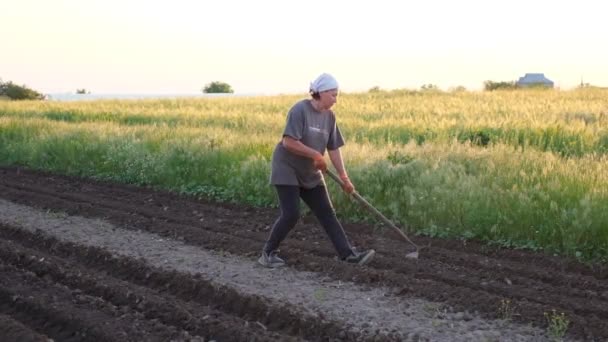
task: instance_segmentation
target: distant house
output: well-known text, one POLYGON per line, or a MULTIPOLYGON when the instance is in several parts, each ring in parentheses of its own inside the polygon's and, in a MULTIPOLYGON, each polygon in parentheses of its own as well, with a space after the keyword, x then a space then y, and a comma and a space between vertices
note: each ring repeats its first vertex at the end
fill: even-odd
POLYGON ((516 84, 517 86, 521 87, 542 86, 550 88, 554 88, 554 82, 545 77, 543 73, 527 73, 522 77, 520 77, 516 84))

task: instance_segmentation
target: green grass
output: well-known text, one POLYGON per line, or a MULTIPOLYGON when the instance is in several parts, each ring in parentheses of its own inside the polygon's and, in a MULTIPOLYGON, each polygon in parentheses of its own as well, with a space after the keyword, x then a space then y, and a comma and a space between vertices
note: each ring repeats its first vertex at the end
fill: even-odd
MULTIPOLYGON (((352 179, 359 192, 396 223, 408 223, 419 233, 441 237, 478 239, 505 246, 543 250, 590 260, 607 260, 608 249, 608 140, 608 90, 551 91, 534 90, 473 93, 410 92, 400 91, 342 95, 335 110, 347 142, 343 154, 352 179)), ((268 184, 270 157, 283 129, 286 112, 293 103, 304 96, 288 96, 245 98, 72 102, 0 102, 0 164, 25 166, 57 172, 162 188, 193 195, 262 206, 276 206, 275 194, 268 184)), ((353 221, 374 219, 345 196, 328 180, 339 217, 353 221)))

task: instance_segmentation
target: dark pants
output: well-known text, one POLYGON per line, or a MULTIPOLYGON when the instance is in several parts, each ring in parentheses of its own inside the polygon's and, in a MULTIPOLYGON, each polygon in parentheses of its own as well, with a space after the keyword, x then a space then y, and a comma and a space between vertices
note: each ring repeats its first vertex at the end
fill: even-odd
POLYGON ((344 258, 352 254, 352 248, 340 223, 337 218, 329 197, 329 195, 324 185, 320 185, 311 189, 307 189, 296 186, 276 185, 276 190, 278 195, 280 208, 280 215, 274 224, 269 237, 264 247, 264 252, 269 253, 277 249, 279 245, 286 237, 289 232, 296 224, 299 219, 299 214, 300 197, 304 201, 315 215, 329 237, 340 258, 344 258))

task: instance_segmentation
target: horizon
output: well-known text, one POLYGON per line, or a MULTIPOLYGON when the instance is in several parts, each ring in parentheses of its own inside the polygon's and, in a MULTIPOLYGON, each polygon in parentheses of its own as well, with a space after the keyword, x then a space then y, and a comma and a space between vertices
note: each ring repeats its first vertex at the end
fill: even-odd
POLYGON ((204 4, 191 0, 184 0, 168 5, 133 0, 125 3, 116 0, 80 2, 73 0, 46 2, 25 0, 4 4, 0 19, 6 29, 0 63, 0 78, 48 94, 75 93, 76 89, 85 89, 93 94, 198 94, 207 83, 218 81, 229 83, 236 93, 269 95, 306 93, 309 83, 324 71, 337 77, 341 91, 348 93, 363 92, 375 87, 385 90, 417 89, 428 83, 446 91, 461 86, 472 91, 481 90, 485 81, 514 81, 528 73, 542 73, 560 89, 572 89, 583 83, 601 87, 608 87, 608 47, 601 43, 608 33, 608 27, 603 24, 601 1, 559 2, 514 0, 506 4, 492 4, 479 0, 471 0, 457 3, 441 0, 412 4, 400 4, 385 0, 379 0, 372 5, 356 2, 346 5, 310 0, 298 6, 276 0, 268 0, 255 3, 237 0, 204 4))

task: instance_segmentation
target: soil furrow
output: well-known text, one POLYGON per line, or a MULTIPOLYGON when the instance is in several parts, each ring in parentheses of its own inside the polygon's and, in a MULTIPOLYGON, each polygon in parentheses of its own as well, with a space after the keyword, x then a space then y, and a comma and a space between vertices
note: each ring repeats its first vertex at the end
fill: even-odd
POLYGON ((70 262, 43 252, 0 240, 0 257, 4 262, 21 269, 29 270, 41 278, 46 278, 89 296, 98 297, 118 307, 124 312, 134 311, 139 312, 147 319, 157 319, 164 324, 178 327, 191 334, 201 336, 210 340, 231 341, 288 341, 296 339, 287 336, 266 332, 256 321, 250 322, 195 303, 182 301, 171 295, 161 294, 148 288, 112 278, 102 273, 92 273, 90 268, 84 267, 76 262, 70 262))
MULTIPOLYGON (((333 321, 341 321, 337 337, 353 341, 362 339, 350 337, 360 335, 363 339, 380 340, 401 340, 403 336, 420 339, 420 332, 429 339, 438 340, 467 341, 474 339, 493 339, 499 336, 506 341, 520 341, 526 336, 543 337, 537 329, 513 325, 509 323, 488 321, 467 313, 455 312, 449 307, 413 299, 404 300, 401 296, 394 296, 389 289, 375 287, 361 288, 348 282, 336 282, 308 272, 299 272, 291 268, 273 271, 262 269, 249 260, 230 255, 207 252, 198 248, 142 231, 125 230, 102 221, 45 212, 0 200, 0 220, 37 236, 41 230, 61 241, 68 241, 89 250, 102 248, 115 258, 128 255, 128 260, 141 259, 144 263, 155 266, 159 273, 183 276, 187 280, 164 288, 173 294, 181 289, 178 284, 187 284, 188 279, 202 280, 217 288, 228 288, 249 298, 256 298, 265 303, 275 303, 278 298, 300 320, 311 316, 315 322, 327 323, 333 321), (440 314, 437 308, 442 308, 440 314)), ((232 306, 230 297, 222 299, 232 306)), ((337 336, 335 332, 323 336, 337 336)), ((352 264, 351 270, 358 270, 352 264)))
POLYGON ((0 327, 2 327, 2 338, 4 342, 20 342, 24 341, 39 342, 50 342, 48 337, 33 330, 29 327, 16 320, 11 317, 4 314, 0 314, 0 327))
POLYGON ((133 314, 120 312, 117 308, 97 298, 73 292, 69 289, 37 277, 30 272, 22 270, 0 263, 0 296, 3 303, 3 313, 16 317, 21 320, 28 319, 27 323, 55 340, 102 341, 140 341, 144 339, 163 341, 190 337, 171 327, 166 326, 133 314))
MULTIPOLYGON (((516 300, 521 302, 522 310, 530 313, 539 311, 533 321, 543 325, 545 311, 539 310, 536 306, 559 310, 570 314, 587 315, 601 319, 608 319, 608 312, 605 308, 605 301, 596 293, 588 291, 581 291, 571 287, 551 286, 551 292, 547 292, 547 286, 537 281, 522 277, 515 278, 512 274, 490 271, 485 267, 481 269, 465 267, 423 259, 415 263, 399 262, 399 256, 387 257, 379 256, 374 263, 374 270, 357 277, 351 277, 352 270, 342 270, 336 273, 336 268, 349 267, 344 265, 336 265, 331 273, 340 280, 363 282, 377 282, 390 285, 407 284, 408 290, 404 294, 444 301, 460 310, 465 310, 460 298, 464 293, 469 299, 467 305, 474 304, 478 311, 484 312, 491 317, 497 317, 501 300, 516 300), (590 296, 596 299, 582 303, 581 298, 588 300, 590 296), (505 282, 505 278, 511 280, 511 285, 505 282), (392 281, 387 280, 387 275, 394 278, 392 281), (432 287, 435 291, 429 292, 432 287)), ((235 254, 251 255, 251 251, 243 251, 240 246, 247 245, 250 238, 261 245, 262 237, 258 234, 240 231, 237 225, 228 221, 222 227, 202 223, 199 228, 180 223, 188 220, 178 215, 169 215, 163 211, 156 213, 150 209, 127 205, 123 206, 103 201, 94 205, 95 199, 87 195, 63 194, 52 196, 49 189, 33 189, 28 186, 19 186, 19 191, 42 196, 45 203, 51 202, 53 196, 56 202, 64 202, 55 209, 72 208, 68 213, 82 212, 83 203, 95 217, 95 212, 102 213, 107 218, 124 226, 148 230, 170 238, 183 237, 186 241, 206 247, 228 251, 235 254), (80 210, 72 209, 75 202, 80 210), (235 239, 240 241, 235 244, 235 239)), ((293 257, 294 266, 307 271, 327 272, 318 266, 328 263, 322 259, 332 252, 320 253, 321 247, 311 247, 305 242, 294 240, 285 243, 291 252, 286 255, 309 255, 301 266, 299 259, 293 257)))
MULTIPOLYGON (((132 201, 138 205, 117 206, 121 211, 137 213, 146 218, 213 230, 215 222, 204 222, 202 212, 216 210, 215 216, 228 218, 228 221, 220 220, 228 228, 235 228, 231 223, 242 219, 251 222, 247 230, 236 229, 235 234, 263 243, 266 232, 255 234, 268 228, 276 213, 271 213, 267 210, 250 208, 235 209, 232 205, 224 204, 211 205, 204 202, 180 197, 170 193, 154 192, 147 194, 145 189, 127 186, 123 189, 114 185, 94 182, 88 183, 72 188, 78 195, 58 195, 57 186, 46 188, 40 184, 35 184, 28 178, 34 187, 22 189, 66 198, 70 202, 82 202, 117 209, 115 202, 119 200, 132 201), (259 219, 247 220, 253 215, 266 217, 266 225, 257 223, 259 219), (93 193, 93 197, 86 196, 93 193)), ((472 242, 466 244, 434 239, 432 248, 425 250, 425 258, 469 268, 495 271, 497 268, 506 275, 512 274, 554 284, 561 282, 569 287, 579 286, 590 291, 608 291, 608 285, 598 282, 594 276, 602 278, 604 274, 602 264, 589 271, 585 265, 577 264, 578 270, 569 270, 571 263, 562 261, 558 264, 549 256, 539 258, 535 254, 509 250, 498 250, 472 242), (570 274, 575 271, 582 271, 582 274, 570 274), (509 257, 518 259, 510 262, 509 257), (497 254, 497 259, 491 256, 497 254), (552 269, 548 270, 550 264, 552 269)), ((389 246, 381 246, 384 254, 393 255, 391 251, 400 251, 404 249, 404 243, 390 238, 383 241, 389 246)), ((369 235, 371 228, 351 223, 348 228, 360 234, 369 235)), ((312 251, 317 254, 325 253, 329 256, 333 255, 333 251, 326 253, 327 249, 317 248, 312 251)), ((315 229, 314 225, 303 224, 301 230, 315 229)), ((419 245, 427 244, 427 238, 420 238, 419 245)), ((307 236, 296 230, 292 233, 296 236, 307 236)))
MULTIPOLYGON (((503 259, 496 259, 483 255, 477 255, 477 251, 473 250, 474 243, 469 243, 468 251, 460 251, 456 249, 446 249, 438 246, 424 251, 425 259, 438 262, 484 272, 490 271, 499 273, 510 280, 509 275, 528 278, 557 285, 561 283, 570 288, 575 287, 583 287, 583 297, 589 296, 588 291, 603 292, 608 290, 608 285, 598 282, 594 277, 577 274, 570 274, 556 269, 548 270, 538 267, 534 267, 536 258, 514 262, 503 259)), ((139 214, 143 219, 162 220, 168 223, 178 224, 179 229, 194 227, 197 232, 199 228, 214 230, 218 222, 203 222, 198 218, 202 216, 199 211, 205 211, 205 205, 194 202, 184 210, 184 205, 173 205, 174 198, 158 200, 162 196, 172 197, 172 194, 151 195, 137 198, 135 193, 127 192, 128 198, 143 204, 138 206, 114 204, 120 197, 109 196, 105 195, 106 191, 99 186, 94 187, 94 198, 81 194, 67 194, 59 195, 51 189, 45 189, 39 186, 34 188, 25 187, 21 190, 40 193, 62 198, 71 203, 77 202, 87 203, 91 206, 98 206, 119 211, 139 214), (204 208, 198 210, 189 208, 197 206, 204 208)), ((254 240, 260 244, 264 242, 266 232, 259 234, 260 225, 255 223, 246 230, 241 229, 230 222, 235 222, 237 217, 247 219, 247 215, 224 208, 225 216, 231 219, 226 221, 220 219, 221 230, 233 235, 254 240)), ((391 246, 382 246, 381 251, 388 256, 402 257, 398 254, 391 251, 402 251, 404 246, 401 241, 392 241, 386 238, 385 243, 391 246)), ((333 251, 312 246, 308 246, 314 254, 319 255, 333 256, 333 251)), ((301 231, 311 229, 321 232, 311 225, 302 225, 301 231)), ((434 265, 430 264, 417 270, 430 268, 434 265)), ((303 235, 297 231, 293 231, 294 236, 303 235)), ((116 191, 124 196, 125 191, 116 191)), ((296 246, 303 249, 304 243, 296 246)), ((259 215, 260 211, 255 211, 254 215, 259 215)), ((408 274, 412 274, 412 270, 408 270, 408 274)), ((352 228, 357 225, 348 225, 352 228)), ((366 230, 360 228, 356 231, 366 230)), ((111 187, 114 192, 116 187, 111 187)))
MULTIPOLYGON (((13 240, 29 248, 33 248, 63 258, 77 259, 88 268, 104 274, 108 274, 117 279, 161 292, 170 294, 184 301, 195 301, 205 306, 241 317, 245 320, 254 324, 260 323, 259 327, 273 331, 282 331, 288 335, 299 336, 311 340, 322 340, 334 336, 337 340, 340 335, 341 327, 334 323, 324 322, 308 316, 304 316, 286 307, 270 306, 260 297, 241 294, 231 288, 210 283, 200 276, 193 276, 177 272, 168 271, 149 266, 141 261, 126 257, 114 255, 100 248, 92 247, 86 247, 70 242, 63 242, 42 233, 35 234, 19 229, 0 224, 0 238, 13 240)), ((364 340, 359 334, 351 333, 344 333, 342 337, 347 337, 353 341, 364 340)), ((252 335, 255 330, 255 326, 252 330, 247 332, 252 335)), ((103 283, 105 288, 110 285, 103 283)), ((272 333, 267 336, 272 337, 272 333)))

